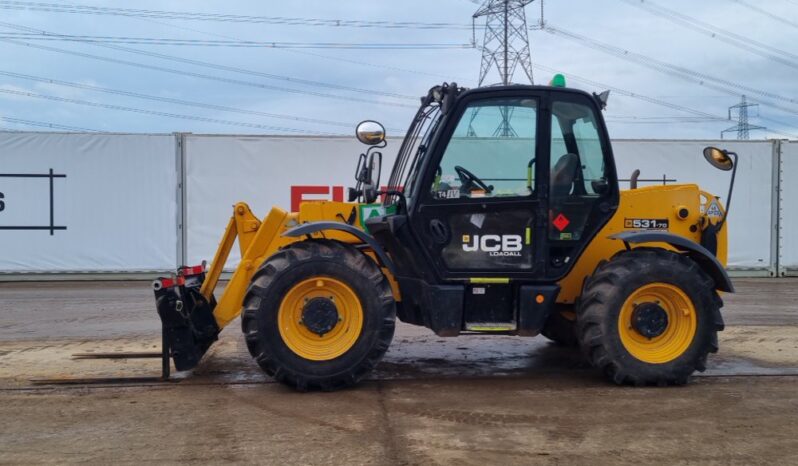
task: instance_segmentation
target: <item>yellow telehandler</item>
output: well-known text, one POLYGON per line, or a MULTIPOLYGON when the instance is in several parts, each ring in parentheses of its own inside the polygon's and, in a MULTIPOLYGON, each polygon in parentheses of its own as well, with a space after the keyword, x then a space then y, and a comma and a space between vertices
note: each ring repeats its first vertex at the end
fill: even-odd
POLYGON ((177 275, 154 281, 157 308, 164 327, 165 350, 179 371, 194 368, 222 329, 239 316, 249 352, 262 369, 277 380, 301 390, 332 390, 354 385, 373 369, 391 344, 396 320, 426 327, 441 336, 480 334, 535 336, 541 333, 559 344, 579 346, 589 362, 618 384, 684 384, 695 370, 704 371, 708 354, 718 350, 717 331, 723 329, 721 292, 734 292, 725 268, 727 252, 726 216, 734 182, 737 154, 709 147, 703 154, 715 168, 732 171, 726 206, 693 183, 639 187, 634 175, 630 189, 621 191, 603 113, 609 93, 593 94, 565 87, 561 75, 551 86, 499 86, 467 90, 449 83, 430 88, 405 137, 386 185, 379 182, 385 133, 381 124, 368 120, 357 127, 357 139, 369 146, 358 162, 355 187, 348 190, 348 202, 307 201, 294 213, 275 207, 261 220, 243 203, 236 204, 211 266, 182 267, 177 275), (213 293, 237 237, 242 259, 218 301, 213 293))

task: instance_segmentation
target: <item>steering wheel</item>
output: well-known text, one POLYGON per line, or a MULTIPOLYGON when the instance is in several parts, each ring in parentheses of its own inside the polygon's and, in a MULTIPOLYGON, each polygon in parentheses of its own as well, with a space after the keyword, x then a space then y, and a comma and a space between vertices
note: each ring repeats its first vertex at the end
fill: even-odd
POLYGON ((461 166, 455 166, 454 168, 460 178, 461 184, 460 189, 461 193, 470 193, 472 187, 476 186, 477 187, 484 190, 486 194, 491 193, 493 189, 493 185, 488 185, 475 175, 461 166))

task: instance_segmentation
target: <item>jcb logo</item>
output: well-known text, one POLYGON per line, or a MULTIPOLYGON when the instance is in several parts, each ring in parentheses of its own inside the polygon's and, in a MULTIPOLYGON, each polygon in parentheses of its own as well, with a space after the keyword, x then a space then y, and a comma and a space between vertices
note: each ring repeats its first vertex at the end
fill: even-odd
POLYGON ((463 250, 467 252, 473 252, 477 251, 489 253, 492 256, 521 256, 520 252, 523 247, 523 237, 519 235, 463 235, 463 250))

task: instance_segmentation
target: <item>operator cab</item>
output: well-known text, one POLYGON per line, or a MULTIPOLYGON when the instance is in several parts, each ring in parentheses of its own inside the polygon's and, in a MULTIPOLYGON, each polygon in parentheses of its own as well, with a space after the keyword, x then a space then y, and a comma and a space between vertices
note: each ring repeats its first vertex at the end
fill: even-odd
MULTIPOLYGON (((528 286, 556 298, 557 280, 566 275, 585 247, 618 208, 619 192, 612 151, 601 111, 604 101, 598 96, 567 88, 543 86, 500 86, 468 90, 446 85, 432 89, 402 145, 389 184, 386 209, 396 213, 368 221, 368 228, 389 252, 397 267, 397 278, 403 290, 418 290, 414 295, 432 294, 442 299, 463 299, 467 323, 469 310, 492 308, 488 315, 473 317, 481 321, 517 321, 519 287, 528 286)), ((430 302, 418 304, 423 307, 435 305, 430 302)))
POLYGON ((400 152, 389 186, 404 186, 403 194, 386 197, 386 205, 394 204, 398 214, 407 216, 413 235, 427 253, 428 264, 442 280, 494 276, 555 281, 566 273, 582 249, 612 215, 618 204, 618 187, 611 147, 601 113, 602 100, 581 91, 555 87, 531 86, 502 86, 459 91, 446 90, 438 105, 439 113, 421 117, 428 127, 424 136, 409 134, 400 152))

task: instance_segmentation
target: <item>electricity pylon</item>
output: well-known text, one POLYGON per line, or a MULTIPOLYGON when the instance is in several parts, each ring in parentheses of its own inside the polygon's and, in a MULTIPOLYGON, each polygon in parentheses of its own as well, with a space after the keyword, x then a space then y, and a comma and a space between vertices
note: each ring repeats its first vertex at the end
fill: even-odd
POLYGON ((731 121, 733 111, 737 111, 738 124, 721 132, 721 139, 723 139, 725 133, 732 132, 737 132, 737 140, 750 140, 750 130, 765 130, 765 127, 753 125, 749 124, 749 114, 748 109, 752 107, 758 107, 758 104, 754 104, 747 102, 746 96, 744 94, 740 103, 729 108, 728 116, 731 121))
MULTIPOLYGON (((534 83, 525 7, 534 0, 486 0, 471 18, 475 25, 477 18, 485 17, 486 21, 482 47, 482 57, 478 85, 482 86, 489 73, 495 66, 500 78, 499 84, 508 85, 512 83, 512 78, 519 65, 526 75, 530 84, 534 83)), ((492 136, 499 137, 518 137, 510 122, 513 111, 512 107, 500 107, 502 121, 492 136)), ((468 132, 469 137, 477 136, 472 125, 479 111, 475 111, 471 119, 468 132)), ((543 21, 543 13, 541 9, 541 24, 543 21)))

